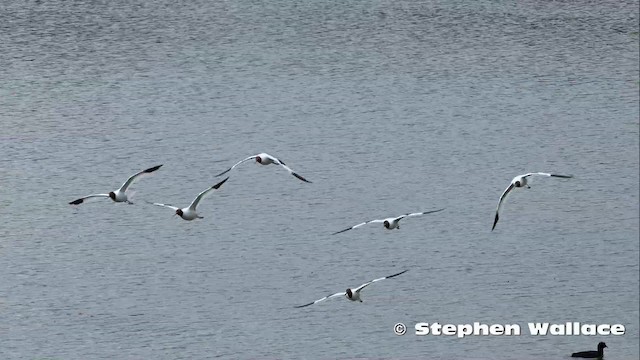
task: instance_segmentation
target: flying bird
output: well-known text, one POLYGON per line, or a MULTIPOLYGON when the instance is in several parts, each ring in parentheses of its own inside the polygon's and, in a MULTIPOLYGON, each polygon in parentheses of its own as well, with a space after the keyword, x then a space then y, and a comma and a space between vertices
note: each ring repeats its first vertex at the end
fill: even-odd
POLYGON ((383 223, 384 227, 389 230, 394 229, 400 229, 399 222, 400 220, 406 217, 410 217, 428 214, 438 212, 444 210, 444 208, 442 209, 434 210, 430 211, 413 213, 404 214, 397 217, 388 218, 384 219, 379 219, 366 221, 348 228, 338 231, 331 235, 335 235, 353 229, 360 227, 367 224, 374 223, 383 223))
POLYGON ((336 297, 342 296, 346 296, 346 298, 352 301, 357 301, 362 302, 360 295, 361 290, 373 283, 386 279, 398 276, 408 271, 409 270, 405 270, 401 272, 393 275, 392 275, 375 279, 363 284, 358 287, 354 289, 348 288, 345 292, 341 292, 326 296, 322 298, 312 302, 302 305, 295 307, 300 308, 312 305, 322 301, 336 297))
POLYGON ((102 197, 107 198, 111 198, 115 202, 125 202, 129 204, 133 204, 128 199, 126 192, 129 187, 136 181, 143 176, 151 173, 159 169, 163 165, 159 165, 147 169, 137 173, 129 177, 126 181, 118 190, 112 191, 107 194, 92 194, 72 201, 68 204, 74 205, 78 205, 84 203, 87 199, 94 198, 98 198, 102 197))
POLYGON ((216 177, 223 175, 228 172, 232 170, 239 165, 247 161, 254 159, 256 163, 263 165, 267 165, 274 164, 282 166, 285 169, 292 175, 304 182, 311 183, 311 182, 295 172, 290 168, 282 161, 277 158, 265 153, 261 153, 246 158, 233 165, 233 166, 221 173, 216 175, 216 177))
POLYGON ((528 173, 523 175, 519 175, 514 178, 513 179, 510 184, 502 194, 497 205, 495 217, 492 229, 492 232, 495 227, 499 219, 499 214, 501 207, 507 196, 515 188, 519 188, 523 187, 530 188, 528 184, 528 177, 533 176, 543 176, 550 177, 567 178, 571 178, 574 176, 568 175, 551 174, 549 173, 538 172, 534 173, 528 173))
POLYGON ((218 189, 230 178, 228 177, 222 181, 210 187, 198 194, 198 195, 192 202, 189 206, 185 208, 181 208, 173 206, 169 204, 156 203, 152 203, 153 205, 170 208, 175 211, 175 214, 179 216, 183 219, 188 221, 193 220, 197 218, 204 218, 197 214, 196 209, 199 203, 202 199, 213 191, 218 189))

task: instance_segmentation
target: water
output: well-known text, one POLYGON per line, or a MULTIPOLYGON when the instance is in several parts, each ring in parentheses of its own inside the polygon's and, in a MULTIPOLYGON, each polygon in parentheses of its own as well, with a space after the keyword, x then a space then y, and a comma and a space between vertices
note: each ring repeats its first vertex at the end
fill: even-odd
POLYGON ((637 359, 639 355, 638 64, 638 1, 523 1, 380 1, 334 2, 288 1, 133 1, 5 1, 0 4, 0 320, 0 358, 9 359, 395 358, 565 359, 574 351, 595 349, 598 341, 607 341, 606 359, 637 359), (220 180, 212 176, 244 157, 264 151, 279 157, 314 184, 304 184, 277 167, 242 164, 222 189, 200 204, 201 221, 185 222, 145 200, 186 206, 198 192, 220 180), (458 324, 478 322, 522 325, 522 336, 442 337, 392 334, 394 323, 436 322, 458 324), (625 324, 625 336, 530 336, 527 322, 569 322, 625 324), (115 189, 132 173, 157 164, 165 164, 155 175, 137 182, 134 207, 105 201, 72 207, 66 203, 80 196, 115 189), (518 191, 510 199, 495 231, 490 231, 497 199, 514 175, 534 171, 574 174, 574 179, 534 179, 531 190, 518 191), (402 229, 389 232, 372 225, 335 236, 328 235, 360 221, 444 207, 444 212, 403 220, 402 229), (364 291, 362 305, 336 299, 299 310, 292 307, 406 269, 407 274, 374 284, 364 291))

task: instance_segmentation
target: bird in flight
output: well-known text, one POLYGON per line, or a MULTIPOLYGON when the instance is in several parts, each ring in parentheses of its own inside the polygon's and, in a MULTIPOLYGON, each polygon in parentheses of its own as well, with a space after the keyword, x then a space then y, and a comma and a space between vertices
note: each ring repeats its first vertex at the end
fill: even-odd
POLYGON ((345 296, 348 300, 362 302, 360 292, 366 287, 376 282, 386 279, 392 278, 403 274, 409 270, 403 270, 405 271, 388 276, 375 279, 365 283, 361 285, 354 289, 348 288, 345 292, 341 292, 326 296, 322 298, 312 302, 302 305, 295 307, 300 308, 312 305, 334 297, 345 296))
POLYGON ((292 175, 302 181, 309 183, 311 182, 295 172, 290 168, 282 161, 277 158, 265 153, 261 153, 246 158, 238 162, 228 169, 216 175, 216 177, 223 175, 228 172, 232 170, 239 165, 247 161, 254 159, 257 164, 266 165, 274 164, 282 166, 285 169, 292 175))
POLYGON ((136 181, 145 175, 149 174, 159 169, 163 165, 158 165, 139 172, 129 177, 125 182, 118 190, 112 191, 108 193, 98 194, 92 194, 72 201, 68 204, 74 205, 78 205, 86 202, 86 200, 94 198, 110 198, 115 202, 125 202, 129 204, 133 204, 129 200, 126 192, 129 187, 136 181))
POLYGON ((179 216, 183 219, 188 221, 193 220, 197 218, 204 218, 197 214, 196 209, 200 201, 206 196, 215 190, 219 189, 229 178, 229 176, 222 181, 208 188, 197 195, 197 196, 188 207, 184 208, 175 207, 169 204, 156 203, 152 203, 153 205, 170 208, 175 211, 175 214, 179 216))
POLYGON ((502 194, 499 200, 496 210, 492 231, 496 226, 499 219, 499 213, 502 205, 506 198, 511 192, 515 188, 519 188, 523 187, 530 188, 528 184, 528 178, 531 176, 541 176, 550 177, 567 178, 571 178, 574 176, 568 175, 551 174, 549 173, 537 172, 535 173, 528 173, 523 175, 519 175, 513 178, 510 184, 502 194))
POLYGON ((384 227, 389 230, 394 229, 399 229, 400 227, 399 221, 407 217, 411 217, 433 213, 438 212, 444 210, 444 207, 443 209, 421 212, 404 214, 397 217, 393 217, 389 218, 372 220, 366 221, 348 228, 338 231, 332 234, 333 235, 345 232, 349 230, 357 228, 367 224, 374 223, 383 223, 384 227))

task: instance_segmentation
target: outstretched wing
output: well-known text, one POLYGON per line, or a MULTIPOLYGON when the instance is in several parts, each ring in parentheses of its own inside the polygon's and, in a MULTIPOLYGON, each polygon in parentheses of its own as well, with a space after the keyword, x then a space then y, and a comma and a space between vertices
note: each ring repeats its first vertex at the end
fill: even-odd
POLYGON ((276 159, 280 166, 281 166, 285 169, 292 175, 302 181, 309 183, 311 183, 311 181, 309 181, 300 175, 296 173, 290 168, 282 162, 280 160, 276 159))
POLYGON ((503 203, 508 195, 514 187, 515 186, 513 182, 505 189, 505 190, 502 194, 499 200, 499 202, 496 209, 496 212, 493 225, 492 227, 492 231, 493 231, 499 219, 499 212, 503 203))
POLYGON ((154 203, 150 203, 153 205, 169 208, 175 211, 176 210, 180 209, 179 208, 171 205, 170 204, 154 203))
POLYGON ((322 298, 304 305, 295 306, 296 308, 300 308, 312 305, 325 300, 339 296, 344 296, 347 294, 344 292, 339 292, 341 293, 336 293, 322 298))
POLYGON ((570 175, 565 175, 546 173, 540 172, 536 172, 534 173, 529 173, 524 175, 524 177, 528 177, 533 175, 540 176, 554 177, 565 178, 571 178, 574 176, 570 175))
POLYGON ((124 192, 125 192, 130 185, 131 185, 141 177, 145 175, 149 174, 157 170, 164 165, 161 165, 163 164, 156 166, 155 166, 139 172, 129 177, 124 184, 120 187, 119 191, 124 192))
POLYGON ((357 228, 370 223, 381 223, 385 221, 382 219, 375 219, 377 220, 372 220, 361 223, 345 229, 339 231, 332 234, 333 235, 339 234, 340 233, 345 232, 349 230, 357 228))
POLYGON ((408 271, 409 270, 403 270, 405 271, 388 276, 375 279, 363 284, 354 290, 354 292, 357 292, 361 290, 367 286, 375 282, 390 278, 401 275, 402 274, 408 271))
POLYGON ((214 176, 217 177, 218 177, 230 171, 236 167, 237 166, 243 163, 252 159, 254 159, 259 155, 255 155, 248 157, 238 162, 228 169, 214 176))
POLYGON ((444 210, 444 208, 436 210, 421 212, 404 214, 394 219, 396 220, 399 220, 406 217, 410 217, 423 215, 438 212, 444 210))
POLYGON ((69 203, 69 204, 74 205, 78 205, 83 203, 87 200, 91 198, 93 198, 104 197, 109 198, 109 195, 107 194, 92 194, 75 200, 70 202, 69 203))
POLYGON ((190 205, 189 208, 194 211, 195 211, 198 204, 204 197, 214 190, 216 190, 220 188, 229 178, 228 176, 227 178, 207 189, 201 192, 193 201, 190 205))

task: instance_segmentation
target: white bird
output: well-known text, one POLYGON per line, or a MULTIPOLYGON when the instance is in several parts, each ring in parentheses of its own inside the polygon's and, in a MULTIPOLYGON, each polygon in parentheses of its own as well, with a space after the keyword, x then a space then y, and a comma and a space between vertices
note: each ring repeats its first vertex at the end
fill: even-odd
POLYGON ((252 159, 255 159, 256 163, 263 165, 267 165, 274 164, 282 166, 285 169, 292 175, 301 180, 308 183, 312 183, 300 175, 296 173, 290 168, 282 161, 277 158, 265 153, 259 153, 261 154, 254 155, 246 158, 233 165, 233 166, 221 173, 215 176, 217 177, 222 175, 230 171, 239 165, 243 163, 252 159))
POLYGON ((560 177, 558 178, 571 178, 574 176, 568 175, 551 174, 549 173, 538 172, 534 173, 528 173, 523 175, 519 175, 514 178, 513 179, 510 184, 502 194, 497 205, 495 217, 492 229, 492 232, 495 227, 499 219, 499 212, 503 203, 510 192, 515 188, 519 188, 523 187, 530 188, 528 184, 528 177, 533 176, 560 177))
POLYGON ((152 203, 153 205, 170 208, 170 209, 174 210, 176 215, 180 216, 183 220, 193 220, 197 218, 204 218, 197 214, 196 210, 197 206, 202 199, 207 195, 213 191, 218 189, 230 178, 228 177, 222 181, 210 187, 198 194, 198 195, 187 208, 180 208, 173 206, 169 204, 156 203, 152 203))
POLYGON ((354 289, 348 288, 345 292, 341 292, 326 296, 322 298, 307 304, 296 306, 298 308, 309 306, 328 299, 340 296, 346 296, 346 298, 352 301, 357 301, 362 302, 360 295, 361 290, 373 283, 379 281, 397 276, 403 274, 409 270, 405 270, 401 272, 393 275, 392 275, 375 279, 363 284, 358 287, 354 289))
POLYGON ((367 224, 374 223, 383 223, 384 227, 389 230, 394 229, 400 229, 399 222, 400 220, 406 217, 410 217, 428 214, 438 212, 444 210, 444 208, 442 209, 434 210, 430 211, 413 213, 404 214, 397 217, 393 217, 384 219, 379 219, 367 221, 361 223, 337 232, 333 233, 332 235, 338 234, 353 229, 360 227, 367 224))
POLYGON ((163 165, 159 165, 147 169, 137 173, 129 177, 123 185, 117 190, 110 192, 107 194, 92 194, 72 201, 68 204, 74 205, 78 205, 82 203, 87 199, 92 198, 96 198, 100 197, 111 198, 115 202, 125 202, 129 204, 132 204, 128 199, 126 192, 129 187, 142 176, 153 172, 159 169, 163 165))

